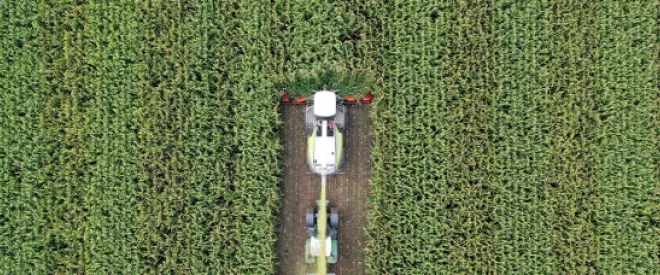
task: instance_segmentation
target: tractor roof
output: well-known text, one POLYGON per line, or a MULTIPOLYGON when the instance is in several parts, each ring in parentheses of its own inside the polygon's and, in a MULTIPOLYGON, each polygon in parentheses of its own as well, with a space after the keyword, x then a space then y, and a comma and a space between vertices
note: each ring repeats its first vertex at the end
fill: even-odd
POLYGON ((336 113, 336 97, 335 93, 328 91, 320 91, 314 94, 314 114, 319 117, 333 117, 336 113))

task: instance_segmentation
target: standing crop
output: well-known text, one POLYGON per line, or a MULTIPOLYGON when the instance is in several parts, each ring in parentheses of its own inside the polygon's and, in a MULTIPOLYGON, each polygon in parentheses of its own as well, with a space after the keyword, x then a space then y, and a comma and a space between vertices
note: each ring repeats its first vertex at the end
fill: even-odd
POLYGON ((0 274, 166 273, 209 274, 268 274, 276 272, 275 229, 279 202, 278 188, 281 172, 278 101, 282 85, 295 84, 305 90, 321 81, 356 88, 357 82, 383 92, 382 100, 371 106, 375 132, 366 260, 367 274, 456 274, 489 273, 514 274, 658 274, 660 252, 659 145, 660 108, 657 1, 360 1, 142 1, 47 1, 0 1, 0 274))
POLYGON ((659 7, 649 1, 622 4, 614 1, 593 3, 532 1, 528 2, 497 1, 493 2, 397 2, 384 8, 383 51, 384 96, 374 113, 376 141, 374 159, 368 252, 368 274, 453 274, 472 273, 537 274, 658 273, 658 267, 657 192, 657 159, 652 156, 658 152, 656 115, 658 110, 657 65, 657 43, 652 22, 659 7))
POLYGON ((33 29, 33 19, 38 12, 38 5, 32 2, 14 3, 3 1, 0 5, 0 272, 17 274, 25 270, 44 273, 47 269, 45 264, 52 256, 50 249, 41 249, 44 240, 45 228, 45 221, 42 215, 41 200, 46 196, 44 185, 45 171, 41 168, 52 159, 48 154, 49 144, 45 143, 47 132, 39 128, 44 112, 46 97, 42 94, 33 91, 47 88, 46 79, 40 65, 42 44, 40 37, 45 34, 43 29, 33 29))
POLYGON ((262 54, 268 47, 267 17, 254 23, 253 13, 266 12, 268 5, 247 6, 237 2, 195 1, 123 1, 119 2, 53 1, 35 2, 20 1, 16 5, 3 2, 1 16, 2 45, 0 74, 3 96, 1 100, 0 173, 2 181, 0 205, 0 273, 16 274, 35 273, 189 273, 194 274, 217 273, 274 273, 274 229, 278 197, 279 153, 277 101, 268 80, 271 67, 257 68, 272 61, 262 54))

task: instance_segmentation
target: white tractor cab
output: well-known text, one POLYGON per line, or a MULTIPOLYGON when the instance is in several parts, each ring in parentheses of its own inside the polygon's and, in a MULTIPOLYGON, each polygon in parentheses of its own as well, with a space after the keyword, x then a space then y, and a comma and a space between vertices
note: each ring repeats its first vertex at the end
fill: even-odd
POLYGON ((306 114, 307 149, 308 165, 314 174, 327 175, 331 175, 336 173, 341 169, 343 162, 343 134, 346 118, 346 107, 344 104, 344 99, 336 94, 337 90, 333 91, 318 91, 307 99, 306 114))

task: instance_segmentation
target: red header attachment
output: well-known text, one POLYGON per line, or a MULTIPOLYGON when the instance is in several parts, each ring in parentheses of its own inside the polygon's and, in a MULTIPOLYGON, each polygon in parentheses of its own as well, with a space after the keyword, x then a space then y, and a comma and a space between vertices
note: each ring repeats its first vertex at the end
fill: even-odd
MULTIPOLYGON (((361 104, 370 104, 374 97, 370 91, 364 98, 358 99, 354 96, 346 95, 342 96, 345 104, 350 105, 357 104, 358 102, 361 104)), ((301 97, 291 98, 288 92, 284 91, 282 97, 282 103, 285 104, 294 104, 292 105, 305 104, 306 102, 306 97, 301 97)))
POLYGON ((290 98, 289 93, 285 91, 283 94, 282 99, 282 103, 287 104, 305 104, 306 98, 304 97, 290 98))

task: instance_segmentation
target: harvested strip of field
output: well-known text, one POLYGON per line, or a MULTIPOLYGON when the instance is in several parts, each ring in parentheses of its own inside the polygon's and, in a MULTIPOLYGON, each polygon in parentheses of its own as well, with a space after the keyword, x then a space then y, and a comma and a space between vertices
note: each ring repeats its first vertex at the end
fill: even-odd
MULTIPOLYGON (((345 162, 341 174, 328 177, 327 198, 330 202, 330 207, 336 207, 340 215, 340 228, 338 232, 339 249, 339 259, 337 264, 330 265, 328 270, 338 275, 345 274, 366 274, 364 256, 364 248, 367 236, 364 232, 367 220, 366 205, 369 197, 370 161, 370 149, 368 145, 372 144, 371 123, 369 116, 370 106, 348 106, 348 120, 345 133, 345 162)), ((280 221, 278 228, 278 274, 288 274, 297 275, 317 272, 317 264, 306 264, 304 255, 305 251, 305 241, 308 236, 306 231, 304 218, 306 209, 315 206, 320 194, 320 176, 310 173, 306 163, 306 139, 304 106, 284 106, 283 119, 284 117, 283 137, 285 141, 284 156, 284 179, 281 187, 282 193, 282 206, 279 213, 280 221)))

